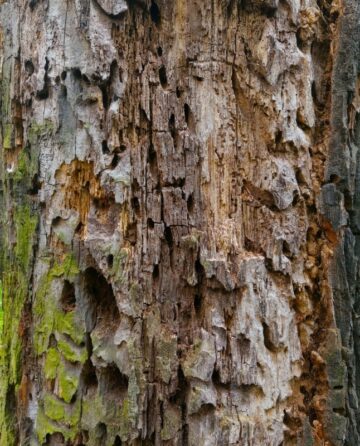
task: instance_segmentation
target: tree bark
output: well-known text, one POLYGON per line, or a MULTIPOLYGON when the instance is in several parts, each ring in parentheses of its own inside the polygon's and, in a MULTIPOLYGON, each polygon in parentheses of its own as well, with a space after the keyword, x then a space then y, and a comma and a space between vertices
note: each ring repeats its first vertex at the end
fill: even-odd
POLYGON ((0 300, 0 446, 28 445, 107 446, 171 445, 196 446, 234 445, 247 446, 355 446, 360 444, 360 310, 359 289, 360 180, 359 143, 360 80, 359 75, 360 6, 356 0, 12 0, 0 0, 0 203, 0 300))

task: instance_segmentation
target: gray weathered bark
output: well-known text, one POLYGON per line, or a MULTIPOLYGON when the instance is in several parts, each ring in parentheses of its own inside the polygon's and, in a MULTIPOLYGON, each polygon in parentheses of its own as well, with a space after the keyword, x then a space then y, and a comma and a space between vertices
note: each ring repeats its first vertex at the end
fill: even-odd
POLYGON ((335 446, 360 444, 359 403, 360 386, 359 216, 360 203, 358 146, 360 141, 360 90, 359 75, 360 7, 356 0, 191 0, 17 0, 0 3, 1 147, 0 293, 4 314, 0 355, 0 445, 148 445, 335 446))

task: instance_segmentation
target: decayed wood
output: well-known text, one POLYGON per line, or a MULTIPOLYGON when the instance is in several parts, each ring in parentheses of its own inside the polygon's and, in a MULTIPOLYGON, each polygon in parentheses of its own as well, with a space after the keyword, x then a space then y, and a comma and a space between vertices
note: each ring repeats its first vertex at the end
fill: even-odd
POLYGON ((18 0, 0 3, 1 131, 1 291, 4 315, 0 363, 0 445, 205 445, 297 445, 358 445, 359 439, 358 415, 359 369, 357 280, 358 272, 358 119, 359 101, 358 60, 359 13, 356 1, 274 0, 150 0, 18 0))

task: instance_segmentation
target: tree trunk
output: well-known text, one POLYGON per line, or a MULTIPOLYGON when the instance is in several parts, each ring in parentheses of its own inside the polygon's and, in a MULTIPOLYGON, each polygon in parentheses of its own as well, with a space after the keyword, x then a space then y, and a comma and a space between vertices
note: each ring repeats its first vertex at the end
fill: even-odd
POLYGON ((358 147, 360 140, 360 85, 359 76, 360 5, 354 0, 10 0, 0 0, 0 146, 0 237, 1 309, 0 390, 0 446, 30 445, 105 446, 217 446, 335 446, 360 444, 360 300, 359 296, 360 170, 358 147))

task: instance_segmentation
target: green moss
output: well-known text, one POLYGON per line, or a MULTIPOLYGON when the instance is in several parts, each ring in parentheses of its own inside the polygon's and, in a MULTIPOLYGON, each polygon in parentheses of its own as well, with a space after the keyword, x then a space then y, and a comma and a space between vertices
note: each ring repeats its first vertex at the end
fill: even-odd
POLYGON ((32 123, 28 130, 28 137, 31 143, 34 143, 37 139, 38 137, 52 134, 54 132, 55 128, 54 122, 49 119, 45 119, 42 123, 34 122, 32 123))
POLYGON ((73 256, 71 255, 67 255, 62 262, 57 264, 52 268, 50 273, 52 277, 59 277, 63 276, 67 279, 72 279, 80 272, 76 262, 73 256))
POLYGON ((13 129, 12 124, 8 123, 4 125, 3 144, 4 149, 11 149, 12 147, 12 135, 13 129))
POLYGON ((7 446, 14 445, 16 444, 15 437, 13 430, 9 429, 3 429, 2 431, 1 429, 0 446, 7 446))
POLYGON ((15 434, 14 413, 6 404, 7 394, 17 388, 21 379, 21 363, 22 341, 19 330, 22 313, 28 290, 28 280, 24 273, 18 270, 13 271, 7 270, 2 276, 3 318, 3 330, 1 342, 0 369, 0 431, 1 440, 0 444, 8 446, 15 446, 16 443, 14 438, 15 434))
POLYGON ((37 217, 31 214, 29 206, 22 206, 17 209, 15 215, 15 221, 17 236, 16 241, 15 254, 19 264, 20 264, 25 271, 26 271, 29 265, 32 242, 33 237, 37 224, 37 217))
POLYGON ((86 348, 81 345, 84 340, 84 331, 80 320, 75 311, 64 312, 58 303, 64 279, 72 281, 79 272, 78 267, 72 255, 67 255, 62 262, 55 263, 43 276, 37 290, 34 304, 35 326, 34 345, 38 355, 46 354, 44 372, 47 379, 56 380, 56 396, 51 394, 46 395, 43 401, 43 410, 39 415, 37 422, 37 432, 40 443, 49 434, 60 431, 66 439, 73 439, 76 435, 81 413, 80 398, 73 404, 72 400, 78 389, 81 368, 74 367, 74 363, 84 363, 88 356, 86 348), (57 340, 57 346, 48 349, 49 340, 52 333, 57 340))
POLYGON ((62 263, 55 264, 41 279, 36 295, 34 307, 34 312, 36 319, 36 325, 34 337, 34 343, 36 351, 39 355, 43 353, 47 350, 50 335, 56 331, 69 335, 76 343, 80 344, 83 340, 84 334, 82 330, 79 330, 79 324, 75 320, 75 316, 74 312, 64 313, 59 309, 54 295, 53 288, 54 281, 59 278, 63 278, 68 280, 72 280, 80 272, 72 255, 67 255, 62 263))
POLYGON ((65 416, 65 408, 63 403, 57 399, 54 395, 48 394, 46 394, 44 400, 44 412, 46 416, 52 420, 56 421, 60 421, 64 420, 65 416))
MULTIPOLYGON (((45 409, 40 408, 38 412, 35 429, 38 440, 40 444, 45 443, 47 434, 60 433, 64 436, 65 441, 74 441, 75 438, 78 432, 78 429, 76 429, 71 426, 67 426, 49 418, 45 413, 45 409)), ((61 409, 52 401, 53 406, 47 407, 47 410, 50 410, 50 414, 54 416, 59 416, 61 409)), ((68 415, 64 415, 67 420, 72 418, 68 418, 68 415)))
MULTIPOLYGON (((4 318, 3 309, 3 293, 2 286, 2 282, 0 279, 0 346, 2 343, 3 323, 3 316, 4 318)), ((1 362, 1 358, 0 360, 1 362)))
POLYGON ((1 109, 1 113, 2 117, 10 117, 11 109, 10 84, 11 80, 12 62, 10 58, 4 60, 2 68, 2 73, 0 85, 1 109))
POLYGON ((129 378, 128 395, 123 404, 121 409, 120 424, 120 433, 122 439, 128 439, 130 436, 131 430, 135 429, 138 417, 138 399, 141 389, 144 390, 145 383, 143 373, 143 362, 141 359, 141 352, 134 342, 129 341, 129 356, 133 358, 133 362, 129 378))
POLYGON ((26 151, 22 150, 19 155, 18 160, 17 168, 15 172, 14 177, 15 181, 29 180, 28 176, 29 177, 31 174, 29 175, 30 160, 28 155, 26 151))
POLYGON ((47 353, 46 358, 44 371, 45 373, 45 377, 48 379, 55 379, 60 362, 60 355, 57 349, 55 348, 50 348, 47 353))
POLYGON ((21 316, 27 293, 28 286, 26 277, 20 272, 15 271, 13 272, 8 272, 3 275, 3 294, 4 321, 3 332, 3 344, 7 353, 8 361, 8 382, 12 384, 17 384, 20 377, 20 366, 21 340, 19 334, 19 327, 21 316))
POLYGON ((45 414, 43 410, 43 409, 40 408, 38 412, 36 423, 36 427, 35 429, 41 445, 45 442, 47 434, 52 434, 56 432, 59 432, 59 426, 48 418, 45 414))
POLYGON ((73 371, 66 367, 63 361, 61 361, 58 371, 59 395, 66 403, 70 403, 71 399, 75 394, 77 390, 79 382, 79 375, 74 373, 73 371))
POLYGON ((55 306, 52 297, 52 291, 51 287, 52 283, 52 278, 50 273, 44 275, 41 280, 36 295, 33 310, 36 321, 35 325, 34 342, 36 353, 40 355, 46 351, 48 347, 49 338, 54 329, 54 314, 55 306))
POLYGON ((88 355, 87 354, 86 348, 75 348, 69 344, 69 343, 64 340, 60 340, 59 342, 58 340, 58 347, 64 358, 69 361, 74 363, 76 362, 85 363, 86 360, 88 355))
POLYGON ((84 340, 84 332, 81 328, 81 326, 76 319, 76 313, 74 312, 64 313, 55 309, 54 315, 55 321, 55 329, 60 333, 67 334, 77 345, 81 344, 84 340))
POLYGON ((88 398, 88 395, 84 395, 82 403, 82 416, 81 420, 84 427, 90 431, 95 428, 99 421, 105 419, 106 415, 106 409, 104 405, 101 397, 97 394, 88 398))
POLYGON ((122 439, 127 439, 129 436, 130 431, 131 427, 130 412, 130 403, 128 399, 125 399, 122 406, 121 410, 120 425, 120 435, 122 439))
POLYGON ((66 422, 71 428, 79 426, 81 420, 82 410, 81 401, 82 400, 78 399, 75 404, 73 404, 70 408, 68 405, 67 409, 66 422))
POLYGON ((124 269, 128 256, 128 251, 124 248, 114 254, 113 266, 111 272, 111 273, 116 279, 119 284, 123 283, 124 281, 124 269))
MULTIPOLYGON (((28 167, 29 163, 21 151, 18 161, 17 171, 13 173, 4 172, 0 200, 3 211, 1 218, 0 237, 0 297, 0 350, 0 445, 12 446, 17 444, 15 432, 16 431, 15 410, 5 402, 9 397, 14 398, 19 387, 22 374, 21 365, 22 343, 23 329, 26 323, 24 306, 28 298, 29 288, 31 281, 31 264, 32 250, 37 221, 26 192, 31 180, 28 167), (9 179, 14 179, 15 175, 16 183, 10 184, 9 179), (11 210, 7 204, 11 203, 11 210)), ((4 150, 13 148, 14 142, 14 128, 11 119, 11 108, 10 83, 13 61, 8 58, 3 64, 2 77, 0 84, 0 96, 2 124, 2 141, 4 150)), ((38 170, 35 156, 33 161, 34 173, 38 170)))
POLYGON ((80 421, 81 415, 81 401, 79 400, 73 404, 69 405, 58 398, 54 394, 47 393, 44 398, 43 404, 44 408, 44 413, 49 420, 55 421, 62 425, 64 425, 68 428, 73 428, 78 426, 80 421))

